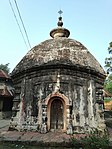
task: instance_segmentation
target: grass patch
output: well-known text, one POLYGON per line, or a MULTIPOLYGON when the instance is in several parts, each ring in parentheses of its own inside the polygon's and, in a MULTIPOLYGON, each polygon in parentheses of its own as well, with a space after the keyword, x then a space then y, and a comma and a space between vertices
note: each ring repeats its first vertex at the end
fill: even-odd
POLYGON ((106 103, 112 101, 112 98, 104 98, 104 102, 106 103))

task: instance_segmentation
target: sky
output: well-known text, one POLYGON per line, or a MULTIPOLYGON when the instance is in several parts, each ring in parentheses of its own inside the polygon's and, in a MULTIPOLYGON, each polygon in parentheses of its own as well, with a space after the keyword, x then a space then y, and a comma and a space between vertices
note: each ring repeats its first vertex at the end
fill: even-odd
MULTIPOLYGON (((70 38, 74 39, 82 43, 91 53, 98 60, 100 64, 104 67, 105 63, 104 62, 106 57, 110 57, 109 56, 107 48, 108 48, 109 44, 112 40, 112 0, 16 0, 28 35, 31 46, 31 48, 46 40, 51 38, 49 33, 52 29, 57 27, 57 23, 59 15, 58 12, 61 9, 63 12, 62 16, 63 18, 63 23, 65 24, 62 26, 70 30, 70 38)), ((0 5, 0 64, 5 64, 9 63, 10 73, 14 69, 19 62, 26 54, 30 49, 30 47, 26 46, 23 39, 12 11, 8 0, 1 0, 0 5)), ((14 0, 10 0, 21 28, 24 35, 24 32, 21 22, 19 18, 14 0)), ((25 39, 26 41, 26 36, 25 39)))

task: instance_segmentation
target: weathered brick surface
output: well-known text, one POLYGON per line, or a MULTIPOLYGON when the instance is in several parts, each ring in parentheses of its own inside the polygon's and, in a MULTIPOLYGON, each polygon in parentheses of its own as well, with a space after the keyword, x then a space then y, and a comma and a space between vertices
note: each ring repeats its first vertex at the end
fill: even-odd
POLYGON ((37 136, 37 133, 29 132, 25 132, 27 133, 23 133, 23 134, 20 138, 19 140, 22 141, 31 141, 34 136, 37 136))
POLYGON ((41 43, 30 50, 23 58, 15 68, 12 74, 12 78, 14 83, 15 91, 14 108, 16 113, 12 122, 12 127, 22 131, 26 130, 31 131, 37 131, 43 133, 49 132, 52 128, 55 129, 63 129, 67 134, 78 133, 83 133, 91 131, 98 128, 100 130, 104 131, 105 127, 103 113, 102 90, 105 77, 105 74, 103 69, 99 63, 87 49, 79 42, 75 40, 63 37, 59 37, 53 39, 47 40, 41 43), (51 109, 53 101, 60 103, 59 108, 62 114, 58 120, 54 119, 54 115, 51 109), (102 105, 99 104, 102 103, 102 105))
POLYGON ((90 69, 94 70, 103 74, 104 74, 104 72, 101 66, 91 53, 88 51, 86 47, 79 42, 75 40, 63 37, 63 38, 50 39, 43 42, 31 49, 23 58, 15 68, 13 72, 12 71, 12 75, 14 75, 20 72, 25 71, 30 68, 39 66, 51 63, 51 64, 56 63, 66 64, 71 65, 78 65, 90 67, 90 69))
POLYGON ((15 141, 19 140, 24 133, 22 132, 8 131, 9 132, 5 132, 3 135, 3 140, 11 141, 15 141))

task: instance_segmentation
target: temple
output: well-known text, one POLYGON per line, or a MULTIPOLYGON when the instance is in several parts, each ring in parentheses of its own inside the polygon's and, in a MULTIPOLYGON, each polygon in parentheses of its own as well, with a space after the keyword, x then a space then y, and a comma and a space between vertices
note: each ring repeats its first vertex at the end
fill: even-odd
POLYGON ((13 80, 15 91, 15 97, 13 101, 13 114, 12 119, 10 123, 10 128, 16 129, 19 131, 37 131, 41 133, 46 133, 50 131, 56 132, 54 131, 66 132, 67 134, 80 133, 87 133, 96 130, 103 132, 105 131, 104 111, 103 106, 104 105, 103 98, 103 93, 102 91, 105 78, 105 73, 103 69, 99 63, 84 45, 78 41, 69 38, 70 34, 69 30, 63 27, 63 23, 61 15, 58 20, 57 27, 50 31, 51 39, 46 40, 32 48, 23 58, 18 64, 12 72, 11 76, 13 80))

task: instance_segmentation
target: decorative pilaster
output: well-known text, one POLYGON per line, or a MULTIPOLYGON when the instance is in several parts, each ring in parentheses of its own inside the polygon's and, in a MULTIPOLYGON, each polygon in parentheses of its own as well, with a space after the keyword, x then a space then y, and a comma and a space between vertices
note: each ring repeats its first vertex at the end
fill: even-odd
POLYGON ((67 108, 67 134, 73 134, 72 122, 71 115, 71 111, 70 113, 71 109, 71 106, 68 105, 67 108))
POLYGON ((97 112, 96 110, 97 114, 98 128, 100 130, 105 130, 106 127, 104 117, 104 103, 103 96, 103 92, 101 87, 100 87, 96 89, 96 108, 97 112))
POLYGON ((42 107, 42 120, 41 133, 47 133, 47 105, 43 104, 42 107))

